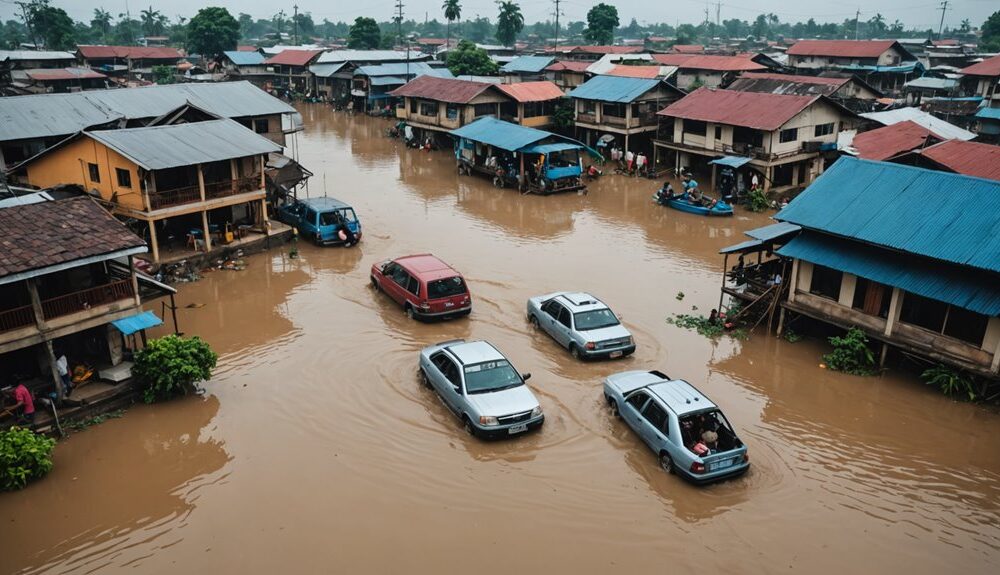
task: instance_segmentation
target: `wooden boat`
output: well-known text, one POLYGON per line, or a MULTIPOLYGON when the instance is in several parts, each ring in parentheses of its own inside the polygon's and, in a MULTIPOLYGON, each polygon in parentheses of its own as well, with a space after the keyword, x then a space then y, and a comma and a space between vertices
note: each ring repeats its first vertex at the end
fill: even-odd
POLYGON ((734 213, 732 206, 721 200, 717 201, 712 207, 708 207, 691 203, 684 195, 675 196, 664 199, 655 194, 653 197, 658 204, 665 205, 677 210, 689 213, 708 216, 732 216, 734 213))

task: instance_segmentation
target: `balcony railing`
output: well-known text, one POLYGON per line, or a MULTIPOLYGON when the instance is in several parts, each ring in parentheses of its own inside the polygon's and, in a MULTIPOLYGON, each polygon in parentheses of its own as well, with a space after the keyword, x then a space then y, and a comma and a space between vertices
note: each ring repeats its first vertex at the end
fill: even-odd
POLYGON ((229 180, 205 184, 206 199, 226 197, 242 193, 251 192, 261 189, 259 176, 255 177, 251 176, 234 180, 229 180))
POLYGON ((184 204, 197 202, 201 200, 201 194, 199 186, 195 185, 171 190, 159 191, 149 194, 150 209, 155 210, 184 204))
POLYGON ((33 307, 30 305, 3 311, 0 311, 0 332, 8 331, 32 325, 34 325, 35 321, 33 307))
POLYGON ((597 123, 596 114, 578 113, 576 119, 578 122, 589 123, 597 123))
POLYGON ((50 319, 86 310, 99 306, 134 297, 132 279, 124 279, 106 284, 42 301, 42 308, 45 319, 50 319))
MULTIPOLYGON (((153 192, 149 195, 150 209, 154 210, 201 201, 201 192, 198 185, 170 190, 153 192)), ((231 180, 227 180, 205 184, 205 193, 206 199, 220 198, 253 191, 261 189, 260 175, 231 180)))

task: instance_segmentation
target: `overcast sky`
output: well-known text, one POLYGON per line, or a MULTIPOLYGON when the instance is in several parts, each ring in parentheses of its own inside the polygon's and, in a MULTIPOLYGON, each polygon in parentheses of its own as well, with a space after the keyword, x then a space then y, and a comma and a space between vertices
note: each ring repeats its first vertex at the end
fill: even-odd
MULTIPOLYGON (((912 27, 937 29, 941 15, 939 0, 823 0, 736 0, 732 3, 721 2, 721 19, 737 18, 751 21, 758 13, 773 12, 783 21, 794 22, 815 18, 817 22, 833 21, 838 22, 850 17, 860 8, 862 19, 868 19, 878 11, 890 23, 899 18, 908 28, 912 27)), ((317 23, 324 19, 350 21, 359 16, 371 16, 380 21, 389 19, 393 13, 395 0, 288 0, 284 3, 272 0, 132 0, 127 3, 133 17, 151 5, 172 19, 179 15, 190 17, 200 8, 209 5, 225 5, 234 15, 243 11, 257 18, 268 18, 282 8, 291 15, 293 5, 297 3, 300 11, 311 13, 317 23)), ((640 22, 699 22, 705 19, 705 7, 709 6, 710 20, 715 20, 716 3, 693 0, 618 0, 609 2, 617 6, 622 24, 626 25, 633 16, 640 22)), ((957 27, 966 17, 978 28, 993 11, 1000 9, 1000 0, 950 0, 945 19, 945 25, 957 27)), ((51 0, 52 4, 63 8, 75 19, 89 21, 94 8, 101 7, 115 15, 126 12, 126 0, 51 0)), ((426 16, 443 20, 441 8, 442 0, 404 0, 406 18, 422 19, 426 16)), ((530 23, 551 18, 554 8, 552 0, 520 0, 520 5, 526 21, 530 23)), ((461 0, 463 19, 481 15, 494 19, 497 11, 494 0, 461 0)), ((585 20, 586 12, 596 3, 584 0, 562 0, 562 21, 585 20)), ((0 0, 0 20, 17 17, 15 0, 0 0)))

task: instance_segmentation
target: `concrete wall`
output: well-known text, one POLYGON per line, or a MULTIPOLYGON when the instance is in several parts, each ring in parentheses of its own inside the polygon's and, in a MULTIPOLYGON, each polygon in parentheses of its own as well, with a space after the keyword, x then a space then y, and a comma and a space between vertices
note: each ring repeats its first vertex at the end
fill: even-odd
POLYGON ((836 142, 840 122, 843 115, 837 108, 823 101, 818 101, 802 111, 773 133, 773 138, 765 133, 764 142, 764 149, 773 154, 783 154, 801 150, 802 142, 809 141, 836 142), (780 143, 780 132, 785 129, 798 128, 797 140, 780 143), (821 137, 815 137, 815 126, 833 122, 834 126, 832 133, 821 137))
POLYGON ((62 184, 78 184, 89 190, 97 190, 103 199, 109 200, 117 194, 116 200, 120 205, 138 210, 145 209, 142 194, 142 186, 139 168, 132 162, 116 152, 88 137, 84 136, 57 149, 50 151, 27 166, 27 182, 32 185, 44 188, 62 184), (127 188, 118 185, 116 173, 117 168, 123 169, 129 172, 131 177, 131 187, 127 188), (90 162, 98 165, 100 182, 90 180, 88 166, 90 162))

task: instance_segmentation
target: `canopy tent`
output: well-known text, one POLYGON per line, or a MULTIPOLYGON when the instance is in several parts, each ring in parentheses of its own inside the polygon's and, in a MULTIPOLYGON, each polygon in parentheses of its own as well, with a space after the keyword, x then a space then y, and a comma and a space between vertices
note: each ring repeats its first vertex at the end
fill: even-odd
POLYGON ((531 150, 540 146, 555 145, 562 145, 562 150, 575 149, 583 149, 596 158, 603 160, 603 156, 596 150, 576 140, 546 131, 530 128, 504 121, 491 117, 484 117, 458 129, 450 131, 450 135, 457 139, 478 142, 511 152, 534 153, 551 153, 531 150), (542 144, 547 139, 548 143, 542 144))

